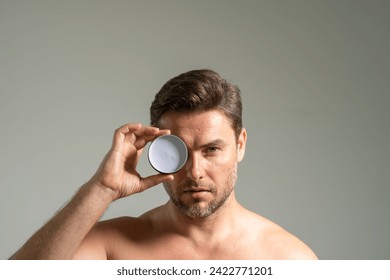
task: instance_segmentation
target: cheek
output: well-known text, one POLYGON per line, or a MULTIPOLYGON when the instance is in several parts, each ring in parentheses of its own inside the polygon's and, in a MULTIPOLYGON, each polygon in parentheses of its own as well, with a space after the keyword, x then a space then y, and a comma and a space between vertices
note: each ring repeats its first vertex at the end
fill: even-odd
POLYGON ((237 155, 235 154, 228 154, 230 155, 225 155, 213 158, 213 159, 208 161, 208 164, 206 169, 209 176, 210 177, 218 177, 221 179, 226 178, 231 172, 233 168, 234 170, 237 164, 237 155))
POLYGON ((217 156, 213 157, 211 157, 208 161, 211 166, 215 168, 226 168, 235 164, 236 164, 237 160, 237 153, 233 152, 228 152, 230 153, 221 153, 217 156))
POLYGON ((175 196, 177 191, 176 185, 175 181, 171 181, 169 182, 164 182, 163 185, 165 190, 169 195, 170 197, 171 195, 175 196))

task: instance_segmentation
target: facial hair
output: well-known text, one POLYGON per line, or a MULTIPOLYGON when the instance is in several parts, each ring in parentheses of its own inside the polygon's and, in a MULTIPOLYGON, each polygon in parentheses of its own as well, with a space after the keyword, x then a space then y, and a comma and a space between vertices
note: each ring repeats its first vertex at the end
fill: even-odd
POLYGON ((200 181, 199 182, 192 180, 187 180, 182 184, 177 186, 176 188, 172 186, 170 182, 165 182, 164 185, 165 189, 174 205, 179 209, 181 213, 189 217, 194 218, 205 218, 211 215, 217 211, 226 201, 229 197, 234 189, 236 183, 237 177, 237 163, 230 170, 226 179, 223 183, 223 186, 217 186, 200 181), (180 199, 180 195, 182 192, 199 188, 205 188, 215 197, 204 206, 202 206, 202 202, 206 202, 202 199, 197 199, 193 198, 189 204, 180 199))

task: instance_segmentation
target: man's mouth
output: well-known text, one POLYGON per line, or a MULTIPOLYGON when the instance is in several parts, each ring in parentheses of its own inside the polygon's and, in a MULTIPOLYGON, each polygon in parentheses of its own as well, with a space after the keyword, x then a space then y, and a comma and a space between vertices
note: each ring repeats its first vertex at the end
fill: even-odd
POLYGON ((184 192, 187 193, 191 193, 206 192, 210 192, 212 191, 208 188, 198 187, 197 188, 193 188, 185 189, 184 192))

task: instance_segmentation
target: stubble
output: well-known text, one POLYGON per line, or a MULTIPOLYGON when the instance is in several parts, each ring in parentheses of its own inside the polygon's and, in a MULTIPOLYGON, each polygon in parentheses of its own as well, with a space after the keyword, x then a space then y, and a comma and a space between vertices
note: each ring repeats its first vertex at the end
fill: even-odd
POLYGON ((208 217, 217 211, 224 204, 231 194, 234 189, 237 179, 237 163, 232 167, 231 167, 225 180, 221 186, 217 186, 206 182, 197 182, 193 180, 186 180, 183 184, 179 185, 174 189, 169 182, 164 183, 165 190, 166 190, 170 198, 170 199, 180 212, 185 215, 192 218, 204 218, 208 217), (184 192, 192 189, 196 189, 199 188, 206 188, 211 194, 214 198, 206 203, 204 206, 205 200, 193 198, 190 203, 187 203, 179 197, 184 192))

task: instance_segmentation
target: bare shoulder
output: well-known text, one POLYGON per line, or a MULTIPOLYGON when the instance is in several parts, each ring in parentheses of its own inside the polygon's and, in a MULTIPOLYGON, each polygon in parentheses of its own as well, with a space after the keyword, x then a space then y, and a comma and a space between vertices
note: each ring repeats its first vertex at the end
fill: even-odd
POLYGON ((279 226, 275 226, 274 228, 271 227, 267 232, 267 236, 266 238, 268 242, 270 247, 270 251, 273 252, 276 259, 301 260, 313 260, 318 258, 313 251, 301 240, 292 234, 288 232, 279 226))
POLYGON ((313 260, 318 259, 316 255, 309 246, 307 246, 304 242, 294 235, 290 233, 280 226, 273 222, 267 219, 256 214, 252 214, 252 219, 255 219, 258 226, 257 229, 258 234, 257 239, 261 245, 259 245, 266 254, 265 258, 272 259, 295 260, 313 260))
POLYGON ((78 252, 75 254, 74 259, 109 259, 113 250, 115 250, 118 244, 128 244, 129 246, 138 239, 142 237, 144 232, 148 231, 150 224, 146 219, 131 217, 120 217, 99 222, 98 222, 86 237, 79 248, 78 252))

